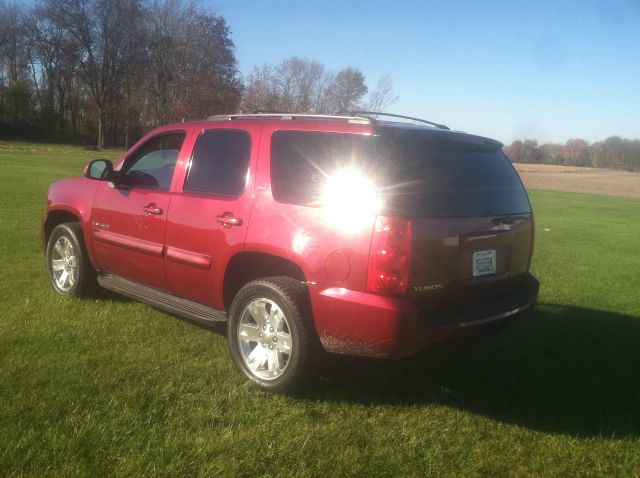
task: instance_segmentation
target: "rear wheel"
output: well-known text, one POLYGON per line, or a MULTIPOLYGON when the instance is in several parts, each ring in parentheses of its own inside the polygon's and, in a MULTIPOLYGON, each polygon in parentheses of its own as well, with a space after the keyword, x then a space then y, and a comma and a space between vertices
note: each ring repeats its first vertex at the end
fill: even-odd
POLYGON ((95 275, 88 258, 83 240, 81 227, 79 223, 67 223, 56 226, 49 237, 46 254, 46 265, 49 279, 52 286, 59 294, 67 296, 82 296, 91 291, 95 283, 95 275))
POLYGON ((236 366, 249 378, 266 390, 277 392, 290 392, 300 389, 313 375, 312 366, 313 362, 312 357, 316 351, 314 330, 311 321, 306 287, 297 280, 286 277, 273 277, 253 281, 247 284, 238 292, 231 305, 228 324, 228 338, 231 355, 236 366))

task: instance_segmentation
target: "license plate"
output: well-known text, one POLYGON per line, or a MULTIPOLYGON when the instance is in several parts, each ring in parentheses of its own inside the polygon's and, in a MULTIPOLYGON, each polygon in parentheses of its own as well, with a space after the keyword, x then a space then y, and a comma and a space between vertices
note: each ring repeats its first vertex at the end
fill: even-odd
POLYGON ((477 251, 473 252, 472 264, 474 277, 492 274, 496 272, 496 250, 485 250, 483 251, 477 251))

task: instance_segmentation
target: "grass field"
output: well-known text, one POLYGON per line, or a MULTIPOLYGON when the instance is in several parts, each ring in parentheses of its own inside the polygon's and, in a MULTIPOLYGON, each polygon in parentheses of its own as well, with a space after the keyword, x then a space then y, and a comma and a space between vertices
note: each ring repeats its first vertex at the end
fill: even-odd
POLYGON ((602 168, 581 167, 541 164, 528 164, 516 163, 514 165, 524 183, 527 188, 576 192, 640 198, 640 172, 633 172, 602 168))
MULTIPOLYGON (((48 184, 56 178, 80 174, 83 163, 97 154, 72 147, 0 143, 0 476, 279 476, 640 476, 640 199, 542 191, 530 191, 536 213, 537 239, 533 269, 543 283, 537 311, 498 334, 467 348, 448 349, 399 363, 337 358, 318 387, 301 398, 267 395, 248 383, 233 370, 224 337, 139 304, 107 295, 93 300, 66 300, 54 294, 46 280, 38 229, 48 184)), ((98 154, 114 158, 116 151, 98 154)))

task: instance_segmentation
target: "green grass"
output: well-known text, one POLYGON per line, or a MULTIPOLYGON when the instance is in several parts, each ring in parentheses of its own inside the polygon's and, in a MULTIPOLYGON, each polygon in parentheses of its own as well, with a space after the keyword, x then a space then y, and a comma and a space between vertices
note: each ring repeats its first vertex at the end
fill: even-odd
POLYGON ((538 310, 510 328, 467 347, 448 349, 403 362, 381 362, 358 359, 336 359, 319 386, 300 399, 266 394, 246 382, 232 368, 224 337, 139 304, 107 295, 93 300, 66 300, 54 294, 46 280, 39 237, 39 224, 49 183, 56 178, 80 174, 83 162, 98 156, 117 157, 117 151, 95 153, 68 146, 0 143, 0 476, 204 475, 219 476, 636 476, 640 473, 640 200, 532 190, 531 196, 537 215, 537 238, 534 269, 543 283, 538 310))

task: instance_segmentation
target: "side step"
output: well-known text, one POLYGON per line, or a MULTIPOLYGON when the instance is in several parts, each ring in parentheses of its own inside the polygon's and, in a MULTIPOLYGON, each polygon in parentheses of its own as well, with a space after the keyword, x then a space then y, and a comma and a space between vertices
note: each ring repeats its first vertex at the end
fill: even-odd
POLYGON ((101 272, 97 278, 99 285, 111 291, 145 303, 157 308, 175 315, 207 325, 227 321, 226 312, 219 310, 182 298, 177 297, 168 293, 159 290, 109 273, 101 272))

